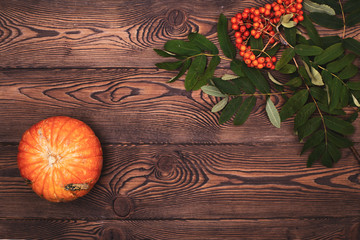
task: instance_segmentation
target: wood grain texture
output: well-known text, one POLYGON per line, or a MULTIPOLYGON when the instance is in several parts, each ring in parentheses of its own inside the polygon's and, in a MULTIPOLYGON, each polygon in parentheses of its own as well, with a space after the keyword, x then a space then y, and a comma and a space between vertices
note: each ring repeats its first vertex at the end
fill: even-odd
POLYGON ((332 239, 337 239, 358 240, 360 236, 360 229, 359 218, 331 218, 327 219, 273 219, 251 220, 222 220, 218 221, 204 220, 178 220, 170 221, 166 220, 152 221, 143 220, 137 221, 112 220, 96 221, 72 220, 21 220, 17 219, 13 220, 0 219, 0 238, 7 238, 17 239, 27 238, 36 239, 40 238, 45 239, 116 239, 120 240, 127 239, 177 239, 232 239, 236 240, 241 239, 271 239, 275 240, 286 239, 290 240, 301 239, 315 239, 319 240, 332 239))
MULTIPOLYGON (((233 1, 210 1, 205 4, 201 0, 141 1, 137 0, 133 2, 109 0, 80 2, 72 0, 37 1, 17 0, 0 0, 1 13, 0 18, 0 68, 50 68, 79 67, 83 68, 100 67, 154 67, 155 63, 162 60, 152 50, 152 48, 161 48, 166 41, 172 39, 184 39, 190 31, 197 31, 216 41, 216 22, 220 13, 224 13, 229 18, 245 7, 258 6, 264 5, 264 1, 241 0, 233 1)), ((347 36, 359 39, 360 29, 355 27, 347 29, 347 36)), ((340 34, 342 31, 326 30, 319 28, 321 35, 340 34)))
POLYGON ((1 145, 0 172, 0 218, 14 219, 23 218, 79 219, 205 219, 274 218, 335 217, 360 217, 360 189, 359 166, 349 151, 343 151, 343 159, 333 168, 325 168, 318 163, 312 168, 305 168, 305 157, 298 157, 299 146, 290 144, 270 146, 268 145, 248 145, 105 145, 104 150, 104 167, 99 181, 88 195, 73 202, 56 204, 40 199, 24 182, 19 173, 16 163, 17 146, 1 145))
MULTIPOLYGON (((37 70, 3 70, 0 74, 0 121, 3 125, 0 129, 0 142, 18 142, 24 131, 37 122, 48 117, 58 115, 65 115, 79 119, 90 125, 103 143, 121 143, 125 142, 136 143, 248 143, 299 142, 292 132, 292 119, 282 123, 281 129, 274 128, 269 121, 265 112, 265 97, 258 97, 257 104, 248 121, 242 126, 233 126, 231 121, 223 125, 218 124, 219 114, 211 113, 211 109, 218 100, 198 91, 194 92, 185 91, 182 80, 169 84, 165 82, 171 77, 173 73, 151 69, 87 69, 37 70)), ((354 141, 360 142, 360 120, 354 123, 357 131, 352 137, 354 141)), ((282 105, 284 99, 274 96, 272 98, 279 109, 282 105)), ((228 71, 222 70, 222 74, 228 71)))

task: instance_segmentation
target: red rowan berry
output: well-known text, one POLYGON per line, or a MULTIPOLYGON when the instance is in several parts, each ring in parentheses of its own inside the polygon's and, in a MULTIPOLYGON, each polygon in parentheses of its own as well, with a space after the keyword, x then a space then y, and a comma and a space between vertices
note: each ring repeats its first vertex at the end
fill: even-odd
POLYGON ((261 63, 259 63, 257 66, 258 69, 261 69, 265 66, 261 63))
POLYGON ((245 62, 245 64, 249 65, 250 63, 251 65, 251 60, 250 59, 246 59, 245 62))
POLYGON ((275 56, 274 55, 271 59, 272 62, 276 62, 276 60, 277 60, 275 56))
POLYGON ((254 66, 258 66, 258 61, 256 59, 252 61, 252 63, 254 66))
POLYGON ((231 19, 231 23, 233 23, 234 24, 238 22, 236 21, 238 21, 236 17, 232 17, 231 19))
MULTIPOLYGON (((236 37, 234 38, 237 38, 241 37, 241 33, 239 32, 235 32, 234 36, 236 37)), ((241 30, 241 27, 240 28, 241 30)))
POLYGON ((250 60, 254 61, 256 58, 256 56, 252 53, 250 56, 250 60))
POLYGON ((300 21, 303 21, 304 19, 303 15, 300 15, 296 18, 300 21))
POLYGON ((233 24, 232 27, 233 30, 238 30, 239 28, 240 27, 236 24, 233 24))
POLYGON ((261 64, 265 62, 265 58, 263 57, 259 57, 258 60, 259 64, 260 62, 261 64))

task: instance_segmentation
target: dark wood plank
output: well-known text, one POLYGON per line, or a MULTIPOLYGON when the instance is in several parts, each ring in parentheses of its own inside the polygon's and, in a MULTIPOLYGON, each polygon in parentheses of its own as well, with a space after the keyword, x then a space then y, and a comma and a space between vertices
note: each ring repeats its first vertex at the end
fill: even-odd
MULTIPOLYGON (((56 115, 65 115, 77 118, 86 122, 94 129, 102 143, 121 143, 125 142, 140 143, 270 143, 298 142, 292 131, 292 120, 282 123, 282 128, 278 129, 272 126, 268 120, 265 111, 265 97, 258 97, 257 105, 246 124, 242 126, 233 126, 231 122, 221 126, 217 123, 219 114, 215 114, 210 111, 217 100, 198 91, 190 93, 184 90, 183 82, 179 81, 171 84, 166 83, 167 79, 171 77, 172 73, 150 69, 100 69, 76 70, 3 70, 0 74, 0 121, 2 125, 0 129, 0 142, 18 142, 24 131, 37 122, 45 118, 56 115)), ((360 142, 360 120, 354 123, 358 131, 353 136, 354 141, 360 142)), ((279 108, 283 103, 282 98, 272 96, 279 108)))
MULTIPOLYGON (((197 31, 208 36, 213 40, 216 40, 216 22, 219 14, 223 13, 230 18, 236 13, 246 7, 262 6, 265 2, 260 0, 214 1, 207 2, 190 0, 182 1, 173 0, 143 1, 132 1, 130 5, 127 1, 106 0, 98 1, 88 1, 84 4, 70 0, 39 1, 17 0, 0 0, 0 7, 1 11, 0 20, 0 68, 35 68, 76 67, 154 67, 154 63, 161 60, 151 49, 162 47, 167 40, 177 38, 185 38, 190 31, 197 31)), ((359 37, 360 28, 353 27, 346 30, 349 37, 359 37)), ((341 34, 341 30, 337 31, 320 29, 321 35, 341 34)))
POLYGON ((272 239, 276 240, 283 239, 337 239, 358 240, 360 236, 360 218, 331 218, 329 219, 283 219, 237 220, 222 220, 218 221, 200 220, 188 220, 184 221, 180 220, 169 221, 165 220, 149 221, 144 220, 136 221, 112 220, 99 221, 55 220, 17 220, 19 219, 10 220, 0 219, 0 238, 23 239, 117 239, 219 239, 272 239))
POLYGON ((316 164, 311 168, 305 168, 305 157, 298 157, 299 145, 288 144, 266 145, 248 145, 106 145, 104 149, 104 167, 100 180, 90 194, 73 202, 56 204, 40 199, 21 179, 16 163, 17 147, 12 145, 0 145, 0 218, 40 218, 63 219, 215 219, 264 218, 345 217, 360 217, 360 189, 359 166, 349 150, 343 152, 343 159, 331 169, 316 164))

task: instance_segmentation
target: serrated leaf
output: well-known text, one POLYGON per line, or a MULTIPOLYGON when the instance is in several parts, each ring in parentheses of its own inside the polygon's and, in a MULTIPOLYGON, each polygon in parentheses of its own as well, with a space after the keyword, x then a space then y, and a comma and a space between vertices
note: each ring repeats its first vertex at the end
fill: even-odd
POLYGON ((360 42, 355 39, 351 38, 347 38, 343 40, 343 44, 344 48, 353 52, 359 56, 360 56, 360 42))
POLYGON ((178 55, 185 56, 192 56, 201 53, 201 49, 196 46, 192 43, 186 41, 180 40, 170 40, 165 43, 164 47, 166 51, 174 53, 178 55))
POLYGON ((271 81, 276 84, 282 86, 280 85, 284 85, 278 81, 272 76, 270 72, 268 72, 268 76, 271 81))
POLYGON ((333 161, 335 163, 339 161, 341 157, 341 153, 338 147, 335 145, 331 143, 328 143, 327 148, 327 150, 333 161))
POLYGON ((322 112, 324 112, 334 115, 346 115, 345 111, 341 109, 330 109, 327 103, 326 104, 324 103, 318 102, 318 106, 322 112))
POLYGON ((266 104, 266 111, 270 121, 275 127, 280 128, 281 124, 281 121, 279 113, 274 104, 271 100, 272 99, 268 98, 266 104))
POLYGON ((330 131, 328 131, 327 134, 328 140, 338 147, 341 148, 347 148, 353 146, 353 142, 349 140, 349 139, 334 132, 330 131))
POLYGON ((220 14, 217 26, 218 38, 220 46, 225 56, 231 59, 234 59, 236 55, 236 51, 235 47, 232 43, 228 34, 228 21, 224 14, 220 14))
POLYGON ((237 112, 240 107, 241 101, 242 103, 242 99, 241 97, 238 97, 231 99, 229 103, 226 106, 222 112, 219 119, 219 124, 222 124, 230 120, 233 115, 237 112))
POLYGON ((338 75, 339 78, 345 80, 345 79, 349 79, 355 76, 358 72, 358 67, 353 64, 350 64, 346 66, 338 75))
POLYGON ((326 150, 326 146, 324 142, 323 142, 316 146, 308 157, 307 166, 307 167, 311 167, 315 161, 319 160, 322 157, 326 150))
POLYGON ((344 87, 342 83, 336 78, 332 78, 332 77, 328 71, 325 70, 321 72, 323 76, 326 81, 327 85, 329 89, 330 100, 329 109, 332 110, 333 110, 339 106, 341 100, 342 88, 344 87))
POLYGON ((213 54, 217 54, 219 53, 218 49, 214 43, 213 43, 209 40, 203 35, 198 33, 191 33, 187 36, 190 41, 191 42, 202 50, 204 51, 208 51, 213 54))
POLYGON ((298 111, 306 102, 308 98, 309 93, 308 92, 306 89, 302 89, 304 90, 301 90, 296 93, 285 103, 280 112, 281 121, 283 121, 290 117, 298 111))
POLYGON ((286 83, 285 85, 297 88, 298 86, 299 88, 302 84, 303 83, 301 78, 300 77, 296 77, 294 78, 293 78, 286 83))
POLYGON ((301 56, 314 56, 319 55, 325 51, 321 48, 317 46, 311 46, 303 44, 297 44, 294 49, 296 54, 297 54, 301 56))
POLYGON ((354 54, 348 54, 346 55, 340 59, 339 59, 328 64, 327 63, 326 69, 333 73, 336 73, 340 71, 346 67, 348 65, 354 61, 356 57, 354 54))
POLYGON ((311 87, 310 90, 312 96, 317 100, 322 103, 326 103, 327 105, 327 95, 326 93, 322 88, 318 87, 311 87))
POLYGON ((200 76, 198 81, 194 87, 193 86, 193 90, 197 90, 208 83, 208 82, 213 76, 216 69, 216 68, 220 62, 220 57, 218 56, 214 56, 210 61, 203 75, 200 76))
POLYGON ((352 94, 351 94, 354 104, 358 107, 360 107, 360 104, 356 97, 352 94))
POLYGON ((251 81, 258 90, 263 93, 267 93, 270 91, 270 87, 267 81, 260 71, 258 69, 252 68, 247 67, 245 63, 243 62, 241 62, 241 68, 242 70, 245 74, 251 81))
POLYGON ((240 69, 242 68, 240 60, 236 59, 234 59, 230 64, 230 68, 234 73, 240 77, 245 77, 245 73, 240 69))
POLYGON ((303 3, 303 5, 304 9, 310 12, 314 12, 325 13, 330 15, 334 15, 336 14, 334 8, 333 10, 330 6, 323 4, 318 4, 313 2, 309 0, 304 0, 303 3))
POLYGON ((261 52, 259 51, 255 51, 258 50, 262 50, 264 47, 263 39, 261 38, 255 39, 252 35, 250 38, 250 45, 252 50, 255 55, 257 55, 261 52))
POLYGON ((347 83, 348 88, 349 88, 353 90, 360 90, 360 81, 354 82, 355 81, 351 81, 347 83))
POLYGON ((306 29, 307 33, 310 38, 316 45, 321 47, 322 46, 322 42, 320 37, 310 18, 305 13, 303 14, 304 20, 301 22, 300 22, 306 29))
POLYGON ((278 70, 280 73, 287 74, 291 74, 295 72, 296 72, 297 69, 295 65, 291 64, 286 64, 286 65, 282 67, 282 68, 278 70))
POLYGON ((291 61, 294 56, 295 56, 295 52, 293 48, 289 48, 285 49, 279 61, 276 63, 275 70, 278 70, 285 66, 285 65, 289 63, 290 59, 291 61))
POLYGON ((324 116, 324 120, 327 128, 328 128, 336 132, 346 135, 353 134, 355 130, 354 126, 350 123, 343 120, 342 119, 331 116, 324 116))
POLYGON ((225 81, 219 78, 214 78, 212 79, 216 87, 222 92, 226 94, 232 95, 236 95, 241 94, 240 88, 239 90, 234 84, 233 84, 229 81, 225 81))
POLYGON ((287 41, 290 45, 295 46, 296 44, 296 32, 297 28, 284 28, 285 37, 287 41))
POLYGON ((214 86, 206 85, 207 86, 202 86, 201 89, 203 92, 211 96, 218 97, 227 97, 227 95, 222 93, 218 88, 214 86))
POLYGON ((229 74, 225 74, 220 78, 225 81, 232 80, 240 77, 238 76, 237 76, 229 74))
POLYGON ((317 131, 310 137, 309 137, 303 146, 301 153, 301 155, 311 148, 315 147, 324 141, 324 132, 322 129, 317 131))
POLYGON ((321 26, 331 29, 342 29, 343 27, 343 23, 342 19, 338 18, 339 17, 329 15, 325 13, 317 13, 313 12, 315 13, 310 13, 309 16, 312 20, 314 22, 321 26))
POLYGON ((326 150, 323 154, 321 158, 321 161, 322 165, 323 165, 329 168, 332 167, 333 163, 333 160, 329 152, 328 153, 328 149, 326 149, 326 150))
POLYGON ((248 118, 253 108, 255 107, 256 103, 256 97, 252 96, 247 98, 246 98, 242 104, 241 105, 237 114, 234 119, 234 125, 242 125, 248 118))
POLYGON ((211 111, 211 112, 215 113, 221 111, 227 104, 229 99, 230 98, 226 97, 224 98, 216 104, 213 107, 211 111))
POLYGON ((308 103, 301 108, 296 115, 294 121, 294 129, 296 129, 301 126, 305 124, 306 122, 311 116, 315 111, 316 110, 316 106, 315 103, 311 102, 312 103, 308 103))
POLYGON ((344 50, 342 46, 342 43, 337 43, 325 49, 323 53, 319 55, 317 55, 314 59, 315 62, 320 65, 325 64, 329 62, 334 60, 343 54, 344 50))
POLYGON ((185 83, 184 84, 187 91, 193 90, 193 89, 197 84, 200 78, 204 72, 206 65, 206 60, 207 60, 206 56, 202 55, 201 55, 199 56, 198 56, 193 59, 185 79, 185 83))
POLYGON ((356 10, 352 12, 348 15, 346 17, 346 21, 345 19, 346 26, 351 27, 355 25, 360 22, 360 10, 359 5, 357 11, 356 10))
POLYGON ((178 74, 169 80, 168 83, 171 83, 175 81, 185 74, 186 70, 187 71, 191 64, 191 59, 189 59, 185 61, 182 66, 181 69, 178 74))
POLYGON ((160 69, 170 70, 169 71, 175 70, 181 67, 183 63, 182 61, 178 61, 174 62, 163 62, 154 64, 160 69))
POLYGON ((301 140, 306 137, 310 135, 318 129, 321 125, 322 121, 320 117, 312 117, 314 118, 310 118, 304 125, 300 126, 297 130, 298 130, 298 134, 299 140, 301 140))
POLYGON ((250 79, 246 77, 242 77, 240 78, 234 79, 233 81, 236 86, 243 91, 248 94, 253 94, 255 91, 256 90, 254 86, 250 80, 250 79))
POLYGON ((341 38, 338 36, 328 36, 324 37, 321 37, 322 44, 323 44, 322 48, 326 48, 337 43, 338 43, 342 42, 342 38, 341 38))
POLYGON ((280 45, 282 44, 278 44, 274 46, 265 52, 270 56, 273 56, 277 53, 280 48, 280 45))
POLYGON ((153 49, 159 56, 166 57, 175 57, 176 55, 176 54, 166 51, 159 49, 153 49))

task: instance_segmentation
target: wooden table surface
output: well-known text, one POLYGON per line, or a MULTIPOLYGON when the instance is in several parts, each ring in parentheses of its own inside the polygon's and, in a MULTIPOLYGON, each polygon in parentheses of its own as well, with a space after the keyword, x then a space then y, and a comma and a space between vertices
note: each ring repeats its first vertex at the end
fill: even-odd
MULTIPOLYGON (((281 129, 274 128, 266 118, 264 98, 258 98, 256 108, 245 125, 237 127, 229 123, 220 126, 217 122, 219 115, 209 112, 217 100, 199 92, 185 92, 182 80, 169 84, 165 82, 175 74, 158 69, 153 65, 164 60, 153 52, 152 48, 161 48, 167 40, 185 38, 190 31, 198 31, 216 42, 216 23, 220 12, 229 17, 246 7, 263 5, 265 1, 238 0, 234 1, 162 0, 152 1, 86 0, 0 0, 0 238, 53 239, 63 238, 86 239, 91 238, 114 239, 360 239, 360 167, 350 150, 344 150, 342 160, 332 168, 326 168, 317 163, 311 169, 305 166, 307 155, 299 156, 301 147, 292 131, 292 120, 284 122, 281 129), (24 182, 19 173, 16 160, 18 143, 24 131, 40 120, 57 115, 65 115, 82 120, 92 128, 101 141, 104 152, 104 166, 100 180, 88 195, 70 203, 52 203, 39 198, 24 182)), ((356 132, 352 138, 356 143, 355 148, 360 149, 360 120, 355 121, 356 132)), ((360 26, 347 29, 348 36, 360 40, 360 26)), ((319 29, 321 35, 338 34, 342 32, 319 29)), ((275 99, 278 108, 283 104, 282 98, 275 99)), ((226 68, 219 71, 227 72, 226 68)))

